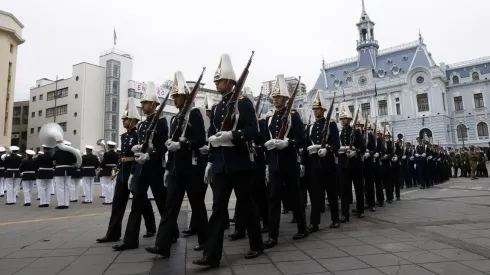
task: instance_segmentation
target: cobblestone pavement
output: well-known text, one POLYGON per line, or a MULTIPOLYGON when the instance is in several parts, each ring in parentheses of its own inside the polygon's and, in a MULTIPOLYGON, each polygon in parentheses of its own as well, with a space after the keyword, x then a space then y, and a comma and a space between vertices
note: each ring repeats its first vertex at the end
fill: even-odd
MULTIPOLYGON (((291 214, 282 216, 280 244, 257 259, 246 260, 242 257, 248 248, 248 239, 231 242, 225 239, 223 256, 220 268, 210 270, 192 265, 192 261, 202 254, 191 250, 197 243, 196 237, 182 238, 175 244, 170 259, 160 259, 144 251, 145 247, 153 245, 154 239, 140 239, 140 249, 114 253, 109 244, 96 244, 95 239, 104 235, 108 222, 110 206, 102 206, 102 199, 96 199, 93 205, 72 204, 68 210, 56 210, 52 208, 23 207, 21 202, 14 206, 4 206, 5 198, 0 198, 0 274, 86 275, 113 274, 236 274, 270 275, 279 274, 336 274, 343 275, 360 274, 364 275, 381 274, 417 275, 434 274, 453 275, 490 274, 490 179, 474 181, 459 178, 427 190, 411 189, 402 190, 402 200, 378 209, 375 213, 367 212, 364 219, 351 218, 351 222, 338 229, 326 228, 330 218, 328 213, 322 216, 322 230, 309 236, 306 240, 296 241, 290 240, 296 229, 295 224, 290 224, 291 214)), ((185 201, 179 220, 180 230, 187 228, 189 210, 185 201)), ((208 191, 207 206, 211 208, 212 195, 208 191)), ((234 203, 232 199, 229 212, 233 213, 234 203)), ((231 233, 232 228, 224 233, 231 233)))

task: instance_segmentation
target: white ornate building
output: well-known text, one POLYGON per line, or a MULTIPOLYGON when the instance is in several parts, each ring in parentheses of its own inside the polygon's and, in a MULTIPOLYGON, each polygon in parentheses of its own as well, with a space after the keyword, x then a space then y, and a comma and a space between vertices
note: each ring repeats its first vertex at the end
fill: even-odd
POLYGON ((490 103, 489 83, 490 71, 490 58, 482 58, 449 65, 442 63, 436 64, 428 50, 420 34, 417 41, 382 50, 379 50, 379 45, 375 37, 375 24, 369 17, 363 5, 361 17, 357 25, 359 32, 357 43, 357 56, 329 64, 324 64, 320 74, 313 88, 303 102, 307 111, 318 88, 324 90, 325 96, 330 103, 335 91, 336 101, 334 113, 338 118, 339 104, 344 100, 350 104, 352 112, 360 106, 360 114, 371 116, 373 124, 376 118, 383 124, 389 124, 394 130, 394 137, 401 133, 406 141, 413 142, 425 132, 434 144, 457 147, 472 145, 487 146, 489 139, 489 109, 486 105, 490 103))

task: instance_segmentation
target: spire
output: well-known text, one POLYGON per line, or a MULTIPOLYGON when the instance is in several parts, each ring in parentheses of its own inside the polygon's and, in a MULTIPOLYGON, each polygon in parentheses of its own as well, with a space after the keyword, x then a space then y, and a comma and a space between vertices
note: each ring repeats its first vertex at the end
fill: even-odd
POLYGON ((365 13, 365 5, 364 0, 362 0, 362 13, 365 13))
POLYGON ((358 29, 359 35, 359 40, 357 41, 358 61, 358 67, 369 67, 376 68, 376 61, 377 51, 379 47, 378 41, 375 40, 374 29, 375 24, 369 17, 366 11, 365 6, 365 2, 366 1, 362 0, 362 11, 360 21, 356 24, 358 29))
POLYGON ((419 29, 419 43, 421 44, 425 43, 423 41, 423 39, 420 28, 419 29))

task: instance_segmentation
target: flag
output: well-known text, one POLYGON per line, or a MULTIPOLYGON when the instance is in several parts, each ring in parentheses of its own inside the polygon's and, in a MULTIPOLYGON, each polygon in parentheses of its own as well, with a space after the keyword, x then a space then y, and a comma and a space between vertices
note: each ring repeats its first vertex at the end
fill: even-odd
POLYGON ((375 91, 375 96, 377 96, 377 87, 375 83, 375 88, 374 93, 375 91))
POLYGON ((114 39, 114 46, 116 46, 117 35, 116 34, 115 27, 114 30, 114 36, 113 41, 114 39))

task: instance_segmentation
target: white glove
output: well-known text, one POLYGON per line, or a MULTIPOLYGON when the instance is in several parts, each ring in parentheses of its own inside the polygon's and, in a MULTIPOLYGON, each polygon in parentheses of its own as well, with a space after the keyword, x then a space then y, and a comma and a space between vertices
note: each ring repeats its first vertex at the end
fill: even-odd
POLYGON ((431 160, 432 158, 432 156, 429 156, 428 159, 431 160))
POLYGON ((414 161, 414 157, 410 157, 410 160, 413 161, 414 161))
POLYGON ((265 176, 265 181, 267 185, 269 182, 269 165, 266 165, 265 176))
POLYGON ((405 154, 403 157, 402 155, 402 159, 405 160, 406 158, 405 154))
POLYGON ((166 146, 170 152, 171 151, 174 152, 180 149, 181 149, 181 147, 180 142, 176 142, 169 140, 168 142, 167 140, 166 146))
POLYGON ((164 182, 164 186, 167 187, 168 187, 168 180, 169 174, 169 170, 165 170, 164 176, 163 178, 164 182))
POLYGON ((132 189, 131 188, 131 183, 133 176, 134 175, 130 174, 128 180, 128 188, 131 192, 132 189))
POLYGON ((386 160, 388 157, 388 155, 383 155, 381 158, 381 160, 386 160))
POLYGON ((286 148, 287 146, 288 148, 289 143, 287 139, 283 139, 285 140, 276 140, 275 143, 275 148, 279 150, 282 150, 286 148))
POLYGON ((368 152, 367 151, 364 155, 364 159, 366 159, 370 157, 370 153, 368 152))
POLYGON ((134 145, 131 150, 132 152, 137 153, 141 151, 141 149, 142 145, 134 145))
POLYGON ((379 153, 375 153, 374 158, 378 158, 379 157, 379 153))
POLYGON ((415 152, 415 157, 420 157, 420 154, 416 153, 415 152))
POLYGON ((348 148, 347 146, 341 146, 339 149, 338 153, 341 154, 347 153, 346 152, 348 148))
POLYGON ((209 147, 210 146, 206 145, 200 148, 199 149, 200 153, 204 155, 209 153, 209 147))
POLYGON ((326 148, 322 148, 318 150, 318 155, 321 157, 325 157, 327 153, 327 149, 326 148))
POLYGON ((348 158, 352 158, 355 157, 357 152, 354 150, 348 150, 347 152, 347 156, 348 158))
POLYGON ((398 160, 398 158, 397 157, 393 157, 392 160, 392 162, 397 162, 398 160))
POLYGON ((441 161, 441 158, 440 158, 438 159, 437 160, 437 161, 441 161))
POLYGON ((135 158, 135 161, 140 164, 143 165, 146 161, 150 160, 150 157, 148 153, 141 153, 139 152, 134 154, 135 158))
POLYGON ((300 165, 300 177, 304 177, 305 173, 305 169, 304 165, 300 165))
POLYGON ((212 180, 212 169, 213 163, 209 162, 208 161, 206 168, 205 167, 204 183, 206 184, 210 184, 212 180))
POLYGON ((317 151, 322 147, 319 145, 312 145, 307 148, 309 155, 315 154, 319 152, 317 151))
POLYGON ((23 176, 24 173, 22 173, 24 172, 20 173, 20 176, 23 176))
POLYGON ((266 150, 271 150, 275 148, 275 142, 276 140, 274 139, 272 139, 268 141, 263 145, 268 149, 266 150))
POLYGON ((414 169, 416 169, 417 165, 415 163, 414 165, 414 169))
POLYGON ((422 157, 426 157, 426 153, 424 153, 423 152, 422 157))
POLYGON ((216 138, 223 142, 227 142, 233 140, 233 136, 231 131, 226 131, 224 132, 219 132, 215 134, 216 138))

